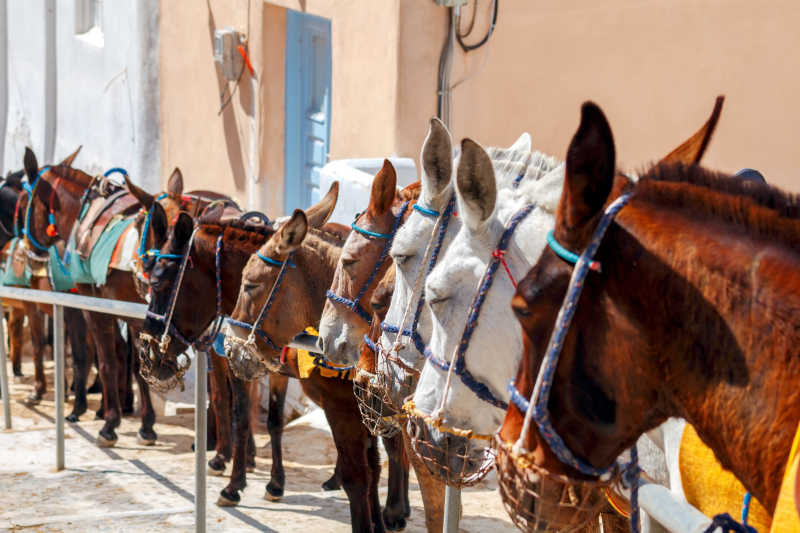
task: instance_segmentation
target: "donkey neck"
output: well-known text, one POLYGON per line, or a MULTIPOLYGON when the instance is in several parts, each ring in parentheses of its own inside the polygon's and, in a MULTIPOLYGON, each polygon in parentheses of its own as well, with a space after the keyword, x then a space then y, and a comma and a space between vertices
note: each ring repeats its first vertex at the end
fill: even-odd
POLYGON ((779 241, 744 232, 740 228, 712 218, 697 220, 690 211, 676 210, 642 200, 633 202, 619 216, 619 227, 613 228, 598 257, 613 281, 607 286, 615 312, 621 311, 643 337, 652 372, 653 384, 660 388, 659 412, 665 416, 682 416, 692 423, 705 443, 711 447, 724 467, 732 471, 769 510, 774 509, 780 482, 800 413, 800 359, 795 351, 800 343, 800 330, 792 323, 800 313, 800 253, 779 241))
POLYGON ((337 236, 322 230, 310 228, 301 247, 295 252, 293 259, 306 286, 302 292, 308 299, 308 305, 301 306, 308 315, 303 317, 306 324, 318 324, 326 301, 326 291, 331 286, 344 242, 337 236))

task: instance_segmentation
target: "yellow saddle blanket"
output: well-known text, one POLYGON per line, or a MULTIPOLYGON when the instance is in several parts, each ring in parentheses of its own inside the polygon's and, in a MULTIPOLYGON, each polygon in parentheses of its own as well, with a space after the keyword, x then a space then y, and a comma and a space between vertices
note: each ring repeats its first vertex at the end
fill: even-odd
MULTIPOLYGON (((722 467, 710 449, 700 439, 693 427, 687 423, 682 436, 679 463, 684 493, 688 501, 707 516, 711 517, 726 512, 738 520, 746 490, 733 474, 722 467)), ((798 480, 798 463, 800 463, 800 423, 798 426, 782 482, 777 505, 772 517, 754 497, 751 501, 748 518, 748 524, 756 528, 759 533, 777 533, 800 532, 800 480, 798 480)))
MULTIPOLYGON (((311 374, 315 369, 319 370, 321 376, 327 378, 336 378, 348 380, 352 380, 355 374, 355 369, 351 369, 349 366, 338 369, 334 367, 340 366, 327 361, 326 365, 334 368, 328 368, 317 365, 318 355, 305 350, 297 349, 298 358, 297 359, 300 378, 309 378, 311 374)), ((311 335, 318 336, 317 330, 312 327, 308 327, 304 330, 311 335)))

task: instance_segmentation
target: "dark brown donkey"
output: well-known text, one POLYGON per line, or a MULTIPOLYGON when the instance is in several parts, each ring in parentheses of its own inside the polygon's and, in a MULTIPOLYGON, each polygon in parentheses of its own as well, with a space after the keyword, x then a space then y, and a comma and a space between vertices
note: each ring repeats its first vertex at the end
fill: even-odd
MULTIPOLYGON (((287 344, 294 334, 308 325, 315 326, 321 313, 327 287, 332 279, 344 239, 342 233, 335 235, 316 229, 327 216, 321 218, 311 208, 308 215, 298 210, 250 260, 243 273, 239 296, 226 337, 226 349, 234 372, 243 366, 248 372, 253 361, 263 361, 266 367, 280 369, 300 378, 297 353, 291 350, 284 354, 278 347, 287 344), (259 341, 243 342, 254 330, 259 341), (288 266, 282 275, 280 265, 284 260, 288 266), (264 307, 271 292, 270 304, 264 307), (269 312, 269 308, 282 310, 269 312), (244 328, 247 323, 256 325, 244 328)), ((385 441, 390 457, 390 492, 387 498, 387 505, 382 516, 377 493, 380 471, 376 438, 369 434, 363 425, 352 391, 352 381, 336 377, 323 377, 327 370, 339 371, 349 376, 353 372, 334 367, 320 359, 315 359, 318 368, 300 380, 304 393, 324 409, 338 451, 337 468, 350 503, 352 527, 354 531, 382 531, 385 526, 392 529, 404 527, 408 512, 406 472, 403 463, 401 441, 397 438, 385 441)))
MULTIPOLYGON (((597 468, 605 468, 642 433, 674 415, 687 419, 718 458, 771 513, 774 509, 783 472, 800 415, 800 322, 800 199, 765 185, 741 181, 692 165, 658 163, 634 183, 615 171, 615 150, 611 130, 600 108, 589 102, 582 107, 581 124, 569 147, 565 180, 554 233, 555 240, 566 249, 580 254, 589 243, 606 206, 625 193, 631 198, 611 224, 595 255, 603 270, 588 274, 563 345, 547 406, 555 429, 573 454, 597 468)), ((574 267, 550 248, 521 283, 512 304, 523 326, 527 353, 516 380, 521 394, 529 396, 574 267)), ((525 447, 536 452, 548 470, 575 476, 575 471, 563 465, 539 436, 534 422, 525 447)), ((520 432, 521 414, 512 406, 500 436, 510 441, 520 432)))

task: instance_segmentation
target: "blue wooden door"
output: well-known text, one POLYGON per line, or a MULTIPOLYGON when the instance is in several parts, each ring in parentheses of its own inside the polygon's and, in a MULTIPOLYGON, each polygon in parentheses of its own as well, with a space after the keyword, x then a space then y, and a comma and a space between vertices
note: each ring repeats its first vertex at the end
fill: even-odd
POLYGON ((327 19, 287 9, 287 29, 285 87, 285 195, 284 204, 285 212, 289 213, 296 208, 306 208, 320 198, 318 170, 326 163, 329 149, 331 106, 331 24, 327 19))

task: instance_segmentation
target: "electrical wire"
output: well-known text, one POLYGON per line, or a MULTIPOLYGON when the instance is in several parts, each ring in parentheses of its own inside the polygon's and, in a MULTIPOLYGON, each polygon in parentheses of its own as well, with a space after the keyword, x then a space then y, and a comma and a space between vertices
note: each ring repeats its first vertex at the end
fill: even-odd
MULTIPOLYGON (((463 41, 462 36, 459 32, 456 32, 456 38, 460 46, 465 53, 478 49, 486 43, 493 33, 497 22, 499 7, 499 0, 493 0, 491 5, 492 9, 492 18, 487 32, 481 40, 473 44, 468 44, 463 41)), ((477 2, 473 12, 477 10, 477 2)), ((472 28, 471 27, 469 33, 471 33, 472 28)))
POLYGON ((472 12, 472 16, 469 25, 468 29, 464 32, 461 31, 460 26, 460 15, 458 18, 459 22, 457 26, 457 33, 460 38, 465 38, 469 36, 472 32, 474 28, 478 6, 478 0, 474 0, 474 6, 472 12))

